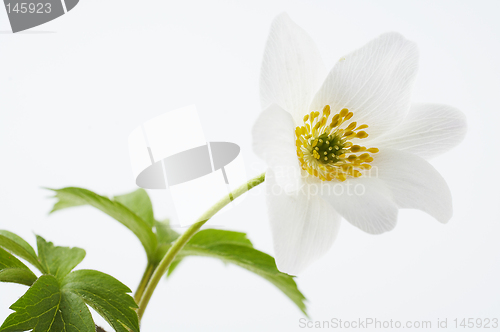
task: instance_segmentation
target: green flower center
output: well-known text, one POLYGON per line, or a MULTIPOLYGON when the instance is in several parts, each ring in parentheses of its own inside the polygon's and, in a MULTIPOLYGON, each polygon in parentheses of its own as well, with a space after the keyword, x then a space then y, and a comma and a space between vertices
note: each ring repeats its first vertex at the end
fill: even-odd
POLYGON ((325 164, 331 163, 335 163, 340 161, 340 156, 347 151, 343 149, 345 145, 342 141, 341 137, 337 135, 329 135, 326 133, 324 133, 318 137, 315 145, 313 144, 313 154, 315 157, 318 156, 316 159, 325 164))

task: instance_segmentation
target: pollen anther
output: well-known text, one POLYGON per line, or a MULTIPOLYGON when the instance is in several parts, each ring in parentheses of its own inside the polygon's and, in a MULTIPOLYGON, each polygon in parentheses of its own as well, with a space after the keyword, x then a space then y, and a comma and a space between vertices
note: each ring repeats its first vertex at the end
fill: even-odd
POLYGON ((354 114, 345 107, 332 116, 330 106, 326 105, 321 111, 313 111, 303 117, 304 125, 296 127, 295 131, 296 137, 297 154, 301 167, 311 175, 317 177, 323 181, 330 181, 335 180, 344 181, 349 177, 357 178, 364 175, 364 172, 373 168, 370 164, 374 159, 371 155, 380 152, 378 148, 372 147, 368 148, 351 142, 352 139, 363 139, 369 136, 363 129, 369 128, 367 124, 358 125, 356 121, 350 122, 354 114))

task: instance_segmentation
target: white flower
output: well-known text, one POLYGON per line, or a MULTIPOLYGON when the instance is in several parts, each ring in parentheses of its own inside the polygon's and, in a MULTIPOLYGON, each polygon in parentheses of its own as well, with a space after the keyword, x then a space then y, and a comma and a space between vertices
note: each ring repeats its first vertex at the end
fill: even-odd
POLYGON ((338 233, 341 217, 365 232, 379 234, 394 229, 399 208, 421 209, 444 224, 452 217, 451 195, 446 183, 437 171, 425 160, 447 151, 459 143, 465 135, 466 123, 464 115, 456 109, 445 105, 410 103, 411 90, 417 70, 418 54, 416 45, 395 32, 384 34, 361 48, 341 58, 327 75, 317 48, 311 38, 284 13, 273 21, 265 52, 261 72, 260 92, 263 109, 253 129, 254 150, 269 166, 266 177, 268 208, 273 236, 276 261, 280 271, 295 275, 328 250, 338 233))

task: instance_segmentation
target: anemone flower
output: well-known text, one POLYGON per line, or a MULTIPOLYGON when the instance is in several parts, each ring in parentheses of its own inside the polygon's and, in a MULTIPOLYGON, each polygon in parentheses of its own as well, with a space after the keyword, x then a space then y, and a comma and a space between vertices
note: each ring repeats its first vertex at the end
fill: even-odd
POLYGON ((399 208, 421 209, 442 223, 448 222, 452 215, 452 203, 450 191, 444 179, 426 160, 449 150, 462 140, 466 131, 465 116, 458 110, 446 105, 411 103, 411 92, 418 66, 418 51, 416 45, 397 33, 385 33, 357 50, 341 58, 327 74, 315 43, 305 31, 294 23, 286 14, 280 14, 273 22, 266 46, 261 70, 260 87, 262 111, 253 128, 253 144, 255 153, 268 164, 266 179, 267 202, 277 265, 281 271, 296 275, 330 248, 337 235, 342 218, 364 231, 373 234, 379 234, 395 228, 399 208))

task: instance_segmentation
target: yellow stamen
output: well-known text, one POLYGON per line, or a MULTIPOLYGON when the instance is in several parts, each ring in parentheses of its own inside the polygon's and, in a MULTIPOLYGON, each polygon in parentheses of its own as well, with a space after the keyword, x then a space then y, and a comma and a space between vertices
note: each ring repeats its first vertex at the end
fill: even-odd
POLYGON ((365 131, 361 131, 357 133, 356 136, 358 138, 364 138, 368 137, 368 135, 365 131))
POLYGON ((347 131, 351 131, 355 129, 354 128, 356 127, 356 122, 352 122, 346 129, 347 131))
POLYGON ((351 150, 351 152, 355 153, 361 151, 361 146, 357 145, 353 145, 350 150, 351 150))
POLYGON ((327 104, 321 111, 312 111, 303 117, 304 125, 295 128, 297 155, 301 166, 309 175, 317 177, 323 181, 344 181, 350 177, 356 178, 362 176, 364 171, 371 169, 370 162, 374 161, 371 154, 376 153, 380 150, 372 146, 368 149, 363 146, 351 143, 351 139, 365 139, 369 134, 361 130, 369 127, 365 124, 358 125, 355 121, 349 121, 354 115, 346 107, 333 115, 330 121, 331 109, 327 104))
POLYGON ((323 108, 323 111, 322 111, 326 118, 328 118, 330 114, 330 107, 331 106, 327 105, 323 108))

